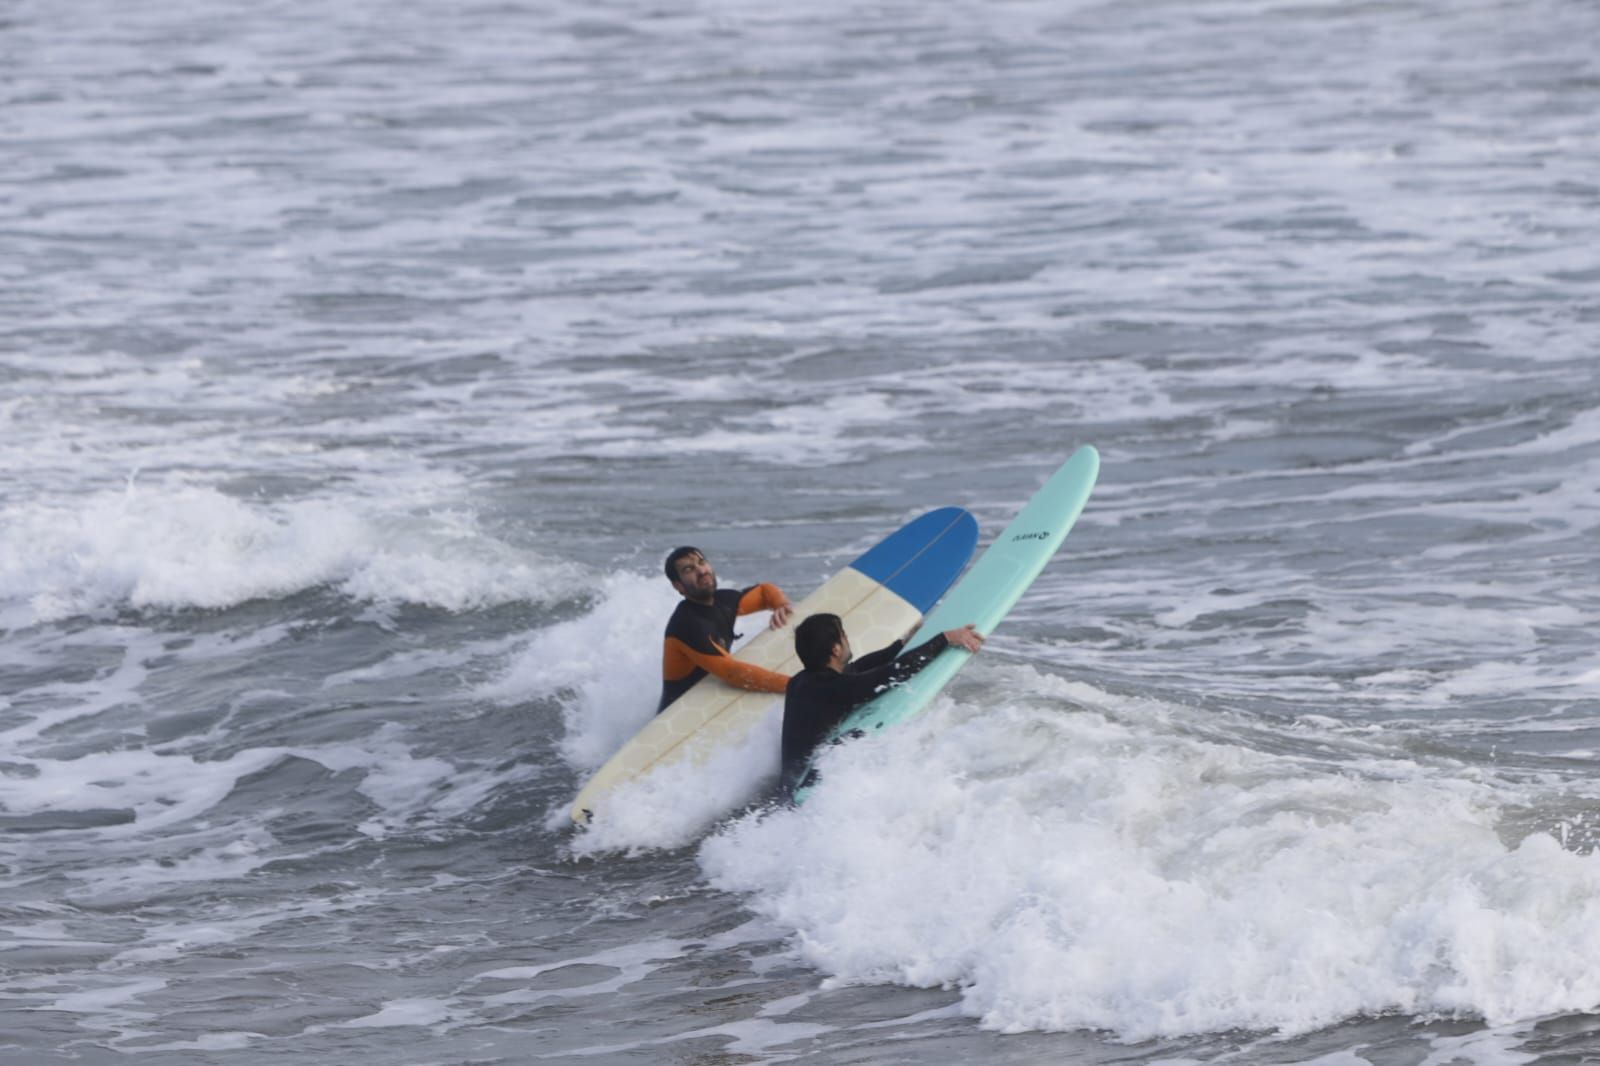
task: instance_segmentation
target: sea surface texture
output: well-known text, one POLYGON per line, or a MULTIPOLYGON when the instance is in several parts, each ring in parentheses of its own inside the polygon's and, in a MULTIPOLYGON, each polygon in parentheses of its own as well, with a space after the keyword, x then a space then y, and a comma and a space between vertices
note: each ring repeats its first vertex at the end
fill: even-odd
POLYGON ((12 0, 0 6, 0 1062, 22 1066, 495 1066, 527 1063, 1478 1066, 1595 1062, 1600 1051, 1600 7, 1591 0, 806 0, 328 0, 12 0), (711 765, 646 781, 604 822, 575 831, 565 811, 581 785, 654 712, 670 589, 660 562, 679 543, 702 547, 729 588, 770 580, 798 598, 901 523, 938 505, 970 508, 989 542, 1073 449, 1101 449, 1101 482, 1065 547, 957 681, 914 723, 826 753, 822 786, 800 810, 749 802, 777 767, 776 715, 711 765))

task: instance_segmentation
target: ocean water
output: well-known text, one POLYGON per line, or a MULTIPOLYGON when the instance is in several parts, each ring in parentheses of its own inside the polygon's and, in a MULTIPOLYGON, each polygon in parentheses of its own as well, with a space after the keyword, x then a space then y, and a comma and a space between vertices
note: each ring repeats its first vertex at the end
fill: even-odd
POLYGON ((11 1064, 914 1063, 1439 1066, 1590 1062, 1600 1049, 1600 8, 1587 0, 985 0, 759 3, 11 0, 0 15, 0 1060, 11 1064), (623 818, 579 833, 564 814, 582 781, 653 713, 670 589, 658 569, 669 547, 700 544, 730 586, 769 580, 800 596, 900 522, 937 505, 967 506, 991 538, 1075 446, 1101 449, 1102 481, 1063 552, 930 713, 895 733, 829 753, 826 785, 799 811, 744 803, 776 763, 774 721, 706 771, 649 782, 623 818))

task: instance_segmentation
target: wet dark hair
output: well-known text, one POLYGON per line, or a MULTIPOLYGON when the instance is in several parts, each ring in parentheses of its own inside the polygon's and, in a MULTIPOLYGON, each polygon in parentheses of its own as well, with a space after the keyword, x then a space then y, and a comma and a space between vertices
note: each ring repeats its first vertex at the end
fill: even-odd
POLYGON ((705 555, 698 548, 691 546, 681 546, 672 551, 666 558, 664 567, 666 575, 671 582, 678 583, 679 577, 675 569, 677 561, 691 555, 705 555))
POLYGON ((834 648, 844 636, 842 621, 838 615, 829 613, 819 613, 808 617, 797 625, 794 636, 797 655, 806 669, 814 669, 827 666, 834 648))

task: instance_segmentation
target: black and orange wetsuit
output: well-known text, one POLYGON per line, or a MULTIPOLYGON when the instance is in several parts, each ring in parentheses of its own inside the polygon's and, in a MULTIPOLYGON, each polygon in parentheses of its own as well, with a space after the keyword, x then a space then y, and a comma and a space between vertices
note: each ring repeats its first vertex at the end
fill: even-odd
POLYGON ((787 687, 782 728, 782 792, 790 796, 805 781, 811 756, 827 735, 854 710, 888 689, 909 679, 951 645, 942 632, 895 659, 905 643, 900 640, 883 649, 848 663, 842 672, 826 667, 805 669, 795 675, 787 687))
POLYGON ((734 631, 736 617, 763 610, 772 610, 789 602, 778 587, 765 583, 740 591, 718 589, 713 595, 713 603, 708 605, 685 599, 678 604, 665 629, 662 694, 658 707, 658 714, 708 673, 737 688, 777 694, 785 691, 787 676, 733 658, 729 651, 737 635, 734 631))

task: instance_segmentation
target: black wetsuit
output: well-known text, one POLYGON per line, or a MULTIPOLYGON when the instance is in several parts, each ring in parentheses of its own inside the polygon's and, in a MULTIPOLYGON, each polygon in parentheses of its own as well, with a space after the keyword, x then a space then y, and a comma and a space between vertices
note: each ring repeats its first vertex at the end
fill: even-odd
POLYGON ((802 783, 813 752, 830 731, 858 707, 889 688, 913 676, 950 645, 942 632, 895 660, 904 642, 898 641, 888 647, 848 663, 842 673, 827 667, 802 670, 789 681, 786 692, 782 733, 782 792, 789 796, 802 783))
POLYGON ((732 658, 729 651, 737 637, 735 627, 738 616, 760 610, 771 610, 787 601, 776 587, 765 583, 741 590, 717 589, 710 605, 683 599, 669 619, 664 636, 663 685, 657 713, 663 710, 711 671, 730 685, 754 691, 783 692, 788 677, 732 658))

